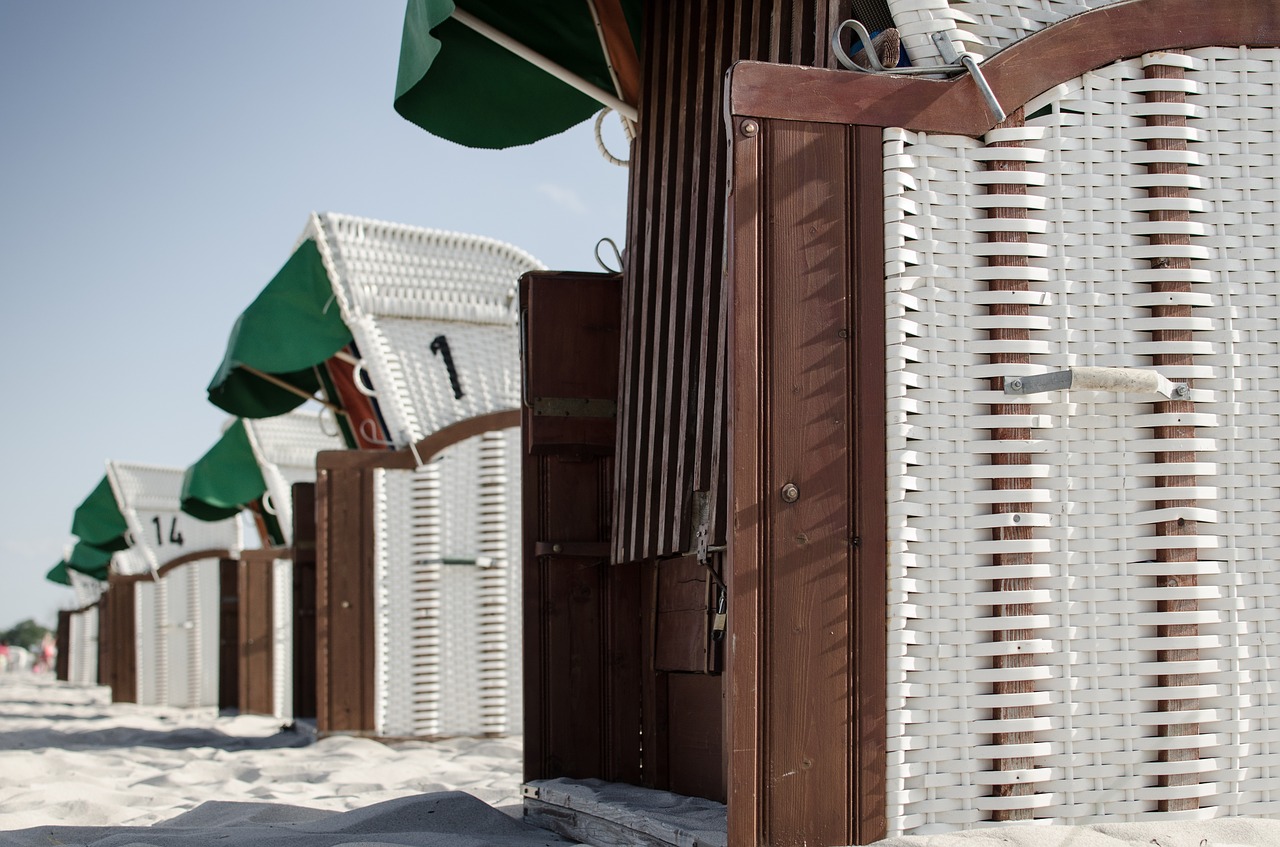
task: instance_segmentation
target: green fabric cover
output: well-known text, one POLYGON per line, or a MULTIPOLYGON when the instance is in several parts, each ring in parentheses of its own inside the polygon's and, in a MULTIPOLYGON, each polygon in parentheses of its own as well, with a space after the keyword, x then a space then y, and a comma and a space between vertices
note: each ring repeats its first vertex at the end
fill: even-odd
POLYGON ((101 581, 107 581, 112 553, 113 552, 82 541, 74 546, 66 564, 72 569, 101 581))
POLYGON ((234 517, 245 504, 252 503, 266 491, 265 481, 255 458, 242 420, 238 420, 222 434, 218 442, 185 472, 181 494, 181 510, 200 520, 212 522, 234 517))
MULTIPOLYGON (((499 149, 528 144, 556 134, 581 122, 603 108, 598 102, 451 18, 455 0, 409 0, 405 17, 394 105, 399 115, 435 135, 469 147, 499 149)), ((588 81, 611 93, 614 89, 590 9, 581 0, 463 0, 455 5, 588 81)), ((634 39, 640 31, 641 0, 623 0, 622 6, 634 39)))
POLYGON ((47 573, 45 577, 47 580, 58 584, 70 586, 71 581, 67 571, 68 564, 64 561, 60 561, 51 569, 47 573))
POLYGON ((321 387, 313 369, 352 341, 352 335, 344 323, 317 245, 312 239, 304 242, 238 319, 231 332, 225 356, 207 390, 211 403, 239 417, 258 418, 278 416, 304 403, 305 399, 237 367, 242 364, 282 379, 311 395, 321 387))
POLYGON ((92 492, 75 511, 71 532, 83 541, 106 550, 122 550, 129 546, 124 536, 129 527, 120 511, 108 479, 105 475, 92 492))

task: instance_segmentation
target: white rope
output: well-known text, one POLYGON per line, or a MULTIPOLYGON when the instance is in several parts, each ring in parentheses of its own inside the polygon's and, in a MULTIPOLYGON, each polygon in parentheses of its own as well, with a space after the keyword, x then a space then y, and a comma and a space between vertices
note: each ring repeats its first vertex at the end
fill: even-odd
MULTIPOLYGON (((602 133, 602 127, 603 121, 606 115, 613 110, 609 106, 600 111, 597 115, 594 126, 595 137, 598 149, 603 157, 612 164, 622 167, 629 167, 629 160, 623 160, 616 157, 607 149, 603 140, 602 133)), ((622 118, 623 125, 629 132, 629 126, 624 118, 622 118)))

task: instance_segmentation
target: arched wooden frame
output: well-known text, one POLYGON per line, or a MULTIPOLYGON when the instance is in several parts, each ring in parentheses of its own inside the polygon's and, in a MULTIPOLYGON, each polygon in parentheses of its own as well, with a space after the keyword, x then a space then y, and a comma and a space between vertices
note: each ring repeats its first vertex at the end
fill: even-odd
POLYGON ((519 427, 520 410, 506 410, 463 420, 433 433, 410 447, 392 451, 327 451, 317 454, 316 516, 317 608, 317 729, 322 733, 351 733, 373 735, 375 725, 374 704, 375 666, 373 575, 373 472, 378 469, 412 470, 422 466, 450 446, 483 433, 519 427))
MULTIPOLYGON (((732 166, 730 206, 730 540, 726 723, 730 844, 785 843, 868 844, 886 836, 886 450, 884 380, 883 127, 979 136, 995 124, 969 75, 945 81, 744 62, 736 64, 726 80, 732 166), (849 416, 844 439, 818 426, 819 411, 804 406, 812 397, 849 416), (848 507, 824 512, 811 501, 835 487, 848 507), (792 470, 815 484, 788 495, 780 487, 792 470), (805 273, 832 276, 825 286, 809 281, 803 298, 795 281, 805 273), (782 759, 797 762, 795 773, 775 774, 782 759), (850 338, 847 355, 831 341, 835 336, 850 338), (848 526, 826 527, 838 512, 848 526), (847 532, 849 545, 843 550, 835 536, 847 532)), ((1007 111, 1096 68, 1157 51, 1220 45, 1262 47, 1280 46, 1280 5, 1251 0, 1131 0, 1078 15, 1025 38, 981 64, 984 76, 1007 111)))

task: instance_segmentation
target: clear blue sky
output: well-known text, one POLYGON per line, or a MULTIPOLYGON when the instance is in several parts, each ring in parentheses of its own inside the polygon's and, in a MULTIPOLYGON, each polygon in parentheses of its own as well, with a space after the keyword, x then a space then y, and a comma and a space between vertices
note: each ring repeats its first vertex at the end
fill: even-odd
POLYGON ((3 321, 0 508, 0 629, 29 616, 51 625, 57 608, 71 606, 71 591, 42 578, 64 553, 74 509, 103 475, 107 458, 186 467, 214 443, 224 416, 206 401, 204 389, 220 360, 231 324, 284 262, 311 211, 332 211, 493 236, 525 248, 553 268, 594 270, 593 248, 598 238, 624 236, 626 172, 599 157, 588 125, 517 151, 477 151, 436 139, 400 118, 391 108, 404 7, 402 0, 224 0, 213 4, 165 0, 0 0, 0 285, 3 321))

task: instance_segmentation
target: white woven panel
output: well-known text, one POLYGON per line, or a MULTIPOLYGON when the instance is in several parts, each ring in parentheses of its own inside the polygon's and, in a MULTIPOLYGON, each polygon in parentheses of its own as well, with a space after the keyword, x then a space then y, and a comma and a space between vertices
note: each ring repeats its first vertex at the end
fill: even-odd
POLYGON ((519 387, 516 318, 516 287, 520 274, 545 267, 525 251, 491 239, 332 214, 314 215, 302 238, 315 238, 334 286, 335 295, 362 356, 395 445, 401 447, 463 419, 519 406, 519 387), (433 341, 443 335, 447 341, 463 397, 457 397, 442 353, 431 351, 433 341))
MULTIPOLYGON (((239 550, 242 545, 242 532, 239 520, 234 518, 216 522, 204 522, 181 512, 180 503, 184 469, 112 461, 107 462, 107 475, 121 513, 129 528, 132 548, 142 552, 150 568, 155 569, 178 557, 194 551, 213 549, 239 550)), ((136 566, 136 560, 120 560, 131 567, 136 566)))
POLYGON ((379 471, 375 473, 375 577, 377 584, 377 691, 375 695, 378 734, 389 736, 453 736, 520 731, 519 616, 509 613, 515 596, 507 553, 518 512, 518 429, 481 435, 455 445, 419 471, 379 471))
POLYGON ((81 685, 98 685, 98 608, 94 606, 82 611, 73 612, 70 618, 70 656, 68 674, 70 682, 81 685))
POLYGON ((1030 103, 1027 129, 994 132, 991 141, 1022 141, 1024 148, 998 150, 964 138, 886 131, 890 570, 889 815, 891 834, 936 832, 980 824, 1002 809, 1029 809, 1032 816, 1072 824, 1143 817, 1280 814, 1277 596, 1280 586, 1274 552, 1280 544, 1280 248, 1277 238, 1280 50, 1193 50, 1189 59, 1155 56, 1102 69, 1030 103), (1019 420, 992 420, 988 404, 1010 402, 990 390, 988 379, 1088 366, 1151 368, 1153 354, 1190 354, 1191 365, 1162 369, 1171 380, 1192 379, 1195 412, 1176 421, 1198 429, 1178 445, 1156 442, 1152 398, 1077 391, 1031 395, 1019 420), (1019 726, 997 725, 992 710, 1003 704, 992 685, 1013 672, 992 670, 997 627, 1030 631, 1014 648, 1035 655, 1032 694, 1017 695, 1035 714, 1019 726), (982 212, 993 203, 1026 208, 1027 270, 987 268, 983 233, 996 227, 982 212), (984 617, 997 602, 992 578, 1031 577, 1031 615, 1014 623, 984 617), (1035 528, 1031 541, 992 542, 992 501, 1032 503, 1020 520, 1035 528), (991 770, 994 760, 1021 755, 1034 764, 1017 778, 1037 785, 1030 797, 995 798, 990 786, 1011 780, 991 770), (1166 721, 1200 727, 1174 746, 1201 749, 1199 761, 1161 764, 1159 728, 1166 721), (1028 329, 1029 342, 990 341, 992 302, 1025 303, 1031 315, 998 323, 1028 329), (1031 491, 995 492, 989 480, 1014 473, 987 460, 993 451, 1028 453, 1015 475, 1032 479, 1031 491), (991 555, 1030 552, 1033 563, 1017 574, 993 572, 991 555), (1144 64, 1186 64, 1186 81, 1146 81, 1144 64), (1147 284, 1173 274, 1194 284, 1188 294, 1154 296, 1147 284), (1159 538, 1153 525, 1183 516, 1196 523, 1197 535, 1159 538), (1147 212, 1173 204, 1190 211, 1191 224, 1154 224, 1147 212), (990 749, 993 732, 1028 732, 1032 740, 1016 751, 990 749), (1158 674, 1199 674, 1195 690, 1158 690, 1158 674), (1191 318, 1153 318, 1151 306, 1172 301, 1196 307, 1191 318), (1003 275, 1031 280, 1029 292, 989 292, 988 281, 1003 275), (1192 271, 1153 270, 1149 259, 1170 253, 1191 259, 1192 271), (1188 153, 1150 151, 1147 141, 1172 135, 1189 140, 1188 153), (1157 564, 1159 548, 1198 550, 1199 562, 1157 564), (1155 486, 1162 475, 1186 476, 1194 482, 1179 498, 1155 486), (1185 115, 1186 130, 1146 128, 1151 114, 1185 115), (992 442, 992 428, 1029 427, 1029 442, 992 442), (1184 90, 1187 104, 1148 104, 1145 94, 1154 90, 1184 90), (1027 172, 987 172, 983 160, 1025 159, 1027 172), (1160 801, 1199 798, 1199 811, 1157 813, 1160 801), (1194 450, 1194 462, 1160 467, 1153 453, 1194 450), (1196 505, 1174 516, 1154 510, 1157 499, 1191 499, 1196 505), (999 351, 1027 354, 1030 365, 991 366, 988 356, 999 351), (1198 635, 1178 639, 1158 634, 1160 625, 1197 623, 1198 635), (1198 586, 1155 588, 1161 574, 1193 574, 1198 586), (1148 189, 1158 185, 1186 189, 1189 200, 1153 200, 1148 189), (1163 699, 1197 699, 1199 707, 1172 715, 1158 711, 1163 699), (1196 661, 1161 664, 1157 652, 1198 648, 1196 661), (1189 235, 1187 247, 1151 246, 1156 231, 1189 235), (1149 174, 1156 161, 1184 162, 1189 176, 1149 174), (1157 329, 1192 330, 1190 342, 1153 342, 1157 329), (1022 184, 1027 196, 986 194, 995 181, 1022 184), (1191 786, 1161 787, 1161 774, 1200 774, 1191 786), (1197 600, 1194 612, 1160 612, 1160 600, 1197 600))
POLYGON ((266 484, 271 506, 275 511, 287 544, 291 543, 293 526, 292 485, 298 482, 314 482, 316 477, 316 454, 321 451, 345 449, 345 443, 329 417, 303 410, 295 410, 283 415, 262 419, 244 419, 245 429, 266 484))
POLYGON ((164 705, 191 708, 218 705, 219 643, 219 605, 220 601, 219 562, 215 559, 206 559, 182 565, 168 572, 159 580, 157 593, 163 597, 162 608, 165 616, 160 623, 165 648, 166 680, 164 705))
POLYGON ((293 682, 293 565, 291 560, 279 559, 272 563, 272 666, 273 678, 272 683, 274 715, 284 720, 292 720, 294 699, 293 682))
POLYGON ((140 581, 134 584, 135 604, 136 660, 136 695, 138 705, 162 705, 167 698, 167 658, 166 642, 161 636, 161 621, 164 611, 159 603, 164 594, 153 581, 140 581))
POLYGON ((904 46, 914 66, 942 65, 942 60, 930 36, 935 32, 948 32, 957 48, 981 57, 987 57, 1017 41, 1066 17, 1106 5, 1119 0, 887 0, 887 5, 902 36, 904 46))
MULTIPOLYGON (((70 581, 76 608, 81 608, 97 602, 107 588, 108 584, 67 567, 66 572, 70 581)), ((121 555, 118 553, 113 556, 113 566, 115 559, 121 555)))

